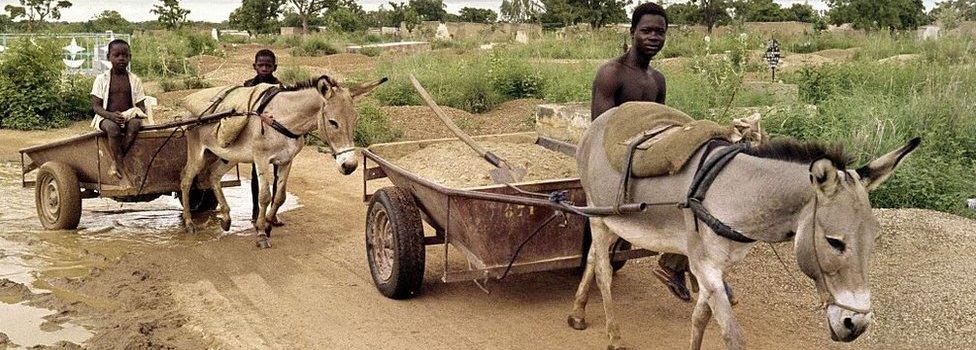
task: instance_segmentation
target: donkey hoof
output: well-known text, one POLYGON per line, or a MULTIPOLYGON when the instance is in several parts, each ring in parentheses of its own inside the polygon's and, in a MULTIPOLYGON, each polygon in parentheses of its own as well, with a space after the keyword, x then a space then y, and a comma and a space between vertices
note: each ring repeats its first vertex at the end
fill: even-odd
POLYGON ((231 226, 231 219, 227 218, 218 217, 219 222, 220 220, 222 230, 226 232, 230 230, 231 226))
POLYGON ((264 238, 262 238, 256 242, 257 247, 261 249, 266 249, 271 248, 271 245, 268 239, 264 238))
POLYGON ((610 344, 612 345, 608 345, 607 350, 625 350, 629 349, 625 346, 621 345, 614 345, 610 344))
POLYGON ((571 316, 567 317, 567 322, 570 327, 576 330, 585 330, 587 327, 587 323, 586 325, 585 319, 571 316))
POLYGON ((196 231, 195 227, 191 224, 189 225, 187 225, 185 229, 187 235, 195 235, 196 231))
POLYGON ((268 222, 269 224, 274 227, 281 227, 285 225, 285 223, 279 219, 275 218, 268 220, 268 222))

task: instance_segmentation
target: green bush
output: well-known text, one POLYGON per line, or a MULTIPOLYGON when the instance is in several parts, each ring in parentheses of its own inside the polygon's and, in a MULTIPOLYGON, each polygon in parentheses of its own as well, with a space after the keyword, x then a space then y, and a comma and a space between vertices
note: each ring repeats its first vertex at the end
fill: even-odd
POLYGON ((22 130, 39 129, 65 126, 70 120, 81 120, 90 115, 90 101, 84 102, 91 88, 91 79, 62 79, 64 67, 60 55, 60 46, 56 43, 38 39, 31 41, 25 38, 20 40, 11 41, 0 62, 0 128, 18 129, 22 130))
POLYGON ((365 47, 360 50, 359 53, 369 57, 375 57, 379 56, 382 52, 383 51, 378 48, 374 47, 365 47))
POLYGON ((297 56, 309 57, 316 56, 322 56, 335 54, 339 52, 335 45, 334 45, 325 38, 321 36, 310 36, 301 42, 302 43, 291 50, 292 55, 297 56))
POLYGON ((132 49, 132 60, 130 64, 131 70, 145 79, 157 79, 197 74, 195 67, 187 63, 187 58, 199 55, 211 55, 222 56, 223 52, 219 48, 219 44, 207 35, 200 33, 186 31, 184 32, 167 32, 151 35, 141 35, 133 38, 132 49))
POLYGON ((357 146, 365 147, 377 143, 381 143, 394 141, 402 136, 403 131, 392 126, 388 117, 384 114, 375 100, 371 99, 366 99, 357 103, 358 119, 355 134, 355 142, 357 146))
POLYGON ((288 66, 278 72, 277 76, 281 82, 285 85, 293 85, 301 81, 305 81, 311 78, 311 72, 304 68, 297 66, 288 66))
POLYGON ((182 77, 165 78, 159 81, 160 88, 165 92, 190 89, 201 89, 211 87, 212 84, 198 76, 192 75, 180 76, 182 77))

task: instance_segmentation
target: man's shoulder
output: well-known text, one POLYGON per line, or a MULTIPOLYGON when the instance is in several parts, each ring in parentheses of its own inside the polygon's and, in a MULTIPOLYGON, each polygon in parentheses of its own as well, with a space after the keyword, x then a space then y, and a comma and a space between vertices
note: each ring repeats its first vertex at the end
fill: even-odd
POLYGON ((597 71, 598 75, 609 74, 614 74, 623 67, 618 57, 605 62, 599 66, 597 71))

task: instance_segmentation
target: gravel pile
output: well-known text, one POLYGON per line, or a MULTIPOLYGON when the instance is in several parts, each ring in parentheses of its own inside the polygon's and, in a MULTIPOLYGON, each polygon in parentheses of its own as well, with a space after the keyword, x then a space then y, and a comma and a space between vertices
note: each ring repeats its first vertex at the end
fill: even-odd
MULTIPOLYGON (((442 184, 448 187, 463 188, 495 184, 489 174, 494 167, 475 153, 470 147, 459 141, 452 141, 433 144, 398 159, 394 162, 411 172, 434 182, 442 184)), ((482 146, 509 162, 513 166, 524 166, 528 172, 522 181, 533 181, 551 179, 578 177, 575 158, 529 143, 491 142, 479 142, 482 146)))

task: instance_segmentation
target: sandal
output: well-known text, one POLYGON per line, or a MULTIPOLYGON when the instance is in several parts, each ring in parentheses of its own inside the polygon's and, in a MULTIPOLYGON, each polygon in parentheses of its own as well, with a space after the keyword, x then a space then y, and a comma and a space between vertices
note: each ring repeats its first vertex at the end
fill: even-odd
POLYGON ((691 298, 690 294, 684 283, 684 278, 683 274, 678 274, 664 268, 658 268, 653 271, 655 276, 663 283, 664 283, 672 294, 679 299, 686 302, 690 302, 691 298))

